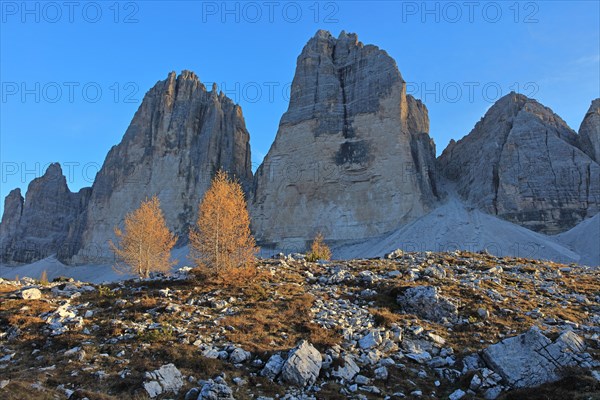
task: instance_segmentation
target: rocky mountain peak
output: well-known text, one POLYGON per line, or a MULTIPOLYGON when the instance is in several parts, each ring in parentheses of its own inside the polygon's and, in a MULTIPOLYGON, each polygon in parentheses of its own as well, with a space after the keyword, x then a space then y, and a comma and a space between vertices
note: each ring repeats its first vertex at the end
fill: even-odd
POLYGON ((24 199, 19 188, 16 188, 11 191, 4 200, 4 211, 0 225, 0 246, 0 250, 3 254, 4 245, 14 237, 19 225, 23 210, 24 199))
POLYGON ((593 100, 579 128, 579 145, 582 150, 598 163, 600 163, 600 98, 593 100))
POLYGON ((251 186, 252 177, 249 138, 241 108, 223 94, 217 96, 216 85, 210 94, 192 71, 183 71, 179 76, 171 72, 166 80, 158 82, 146 95, 127 130, 121 143, 111 149, 93 185, 90 202, 84 219, 74 231, 73 240, 80 248, 74 262, 88 262, 87 257, 101 252, 100 258, 110 258, 107 242, 113 238, 113 228, 122 223, 126 214, 138 207, 142 200, 153 195, 159 196, 167 223, 181 238, 185 239, 188 225, 195 221, 199 204, 215 172, 221 167, 238 178, 246 189, 251 186))
POLYGON ((87 190, 83 189, 78 193, 72 193, 68 188, 66 178, 59 163, 51 163, 43 175, 35 179, 29 184, 24 200, 19 189, 12 190, 5 200, 4 214, 2 218, 1 254, 3 262, 12 263, 30 262, 63 251, 71 225, 79 216, 87 204, 88 194, 87 190))
POLYGON ((275 142, 257 173, 253 210, 256 235, 265 242, 277 241, 293 243, 300 250, 318 229, 332 240, 345 240, 378 235, 422 214, 435 199, 434 183, 428 172, 434 169, 434 146, 428 135, 429 123, 425 106, 406 94, 406 87, 394 60, 384 51, 375 46, 361 44, 356 35, 342 32, 336 40, 328 31, 319 31, 308 42, 299 55, 292 85, 289 108, 282 117, 275 142))
POLYGON ((578 148, 578 136, 565 122, 549 108, 523 95, 512 92, 497 101, 467 136, 446 148, 438 160, 438 169, 449 179, 456 182, 459 194, 469 202, 486 211, 536 231, 547 233, 557 233, 570 228, 585 218, 598 212, 600 195, 599 166, 578 148))
POLYGON ((47 168, 43 178, 58 177, 64 177, 63 174, 61 165, 59 163, 55 162, 56 163, 51 163, 47 168))
POLYGON ((356 34, 347 34, 343 31, 337 40, 327 31, 319 31, 304 47, 297 61, 297 70, 292 84, 289 108, 282 118, 282 123, 292 124, 314 118, 320 122, 315 134, 338 132, 342 128, 347 136, 353 134, 347 130, 353 122, 348 119, 359 113, 375 112, 379 105, 379 99, 389 93, 393 86, 403 82, 394 60, 376 46, 364 46, 359 42, 356 34), (364 64, 359 66, 359 61, 364 64))

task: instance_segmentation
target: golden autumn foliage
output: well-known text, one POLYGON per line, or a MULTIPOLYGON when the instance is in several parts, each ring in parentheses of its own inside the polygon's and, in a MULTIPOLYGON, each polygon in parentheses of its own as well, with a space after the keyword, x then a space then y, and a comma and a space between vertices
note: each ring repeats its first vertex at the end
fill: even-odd
POLYGON ((324 243, 324 238, 322 234, 318 233, 313 241, 311 248, 311 252, 307 255, 307 261, 312 262, 319 260, 326 260, 324 261, 330 260, 331 256, 331 252, 329 247, 324 243))
POLYGON ((199 216, 195 227, 191 229, 189 234, 190 248, 190 256, 199 271, 208 276, 220 278, 227 283, 234 283, 238 279, 251 276, 255 271, 255 256, 258 250, 250 230, 250 220, 243 191, 239 183, 231 180, 225 171, 219 171, 215 176, 199 207, 199 216))
POLYGON ((170 260, 170 253, 177 240, 176 236, 167 228, 158 197, 154 196, 149 200, 143 201, 138 209, 128 214, 125 219, 124 231, 116 227, 114 231, 119 240, 116 245, 110 240, 111 248, 117 257, 125 266, 121 270, 125 269, 142 277, 149 277, 150 272, 169 272, 171 268, 176 262, 170 260))

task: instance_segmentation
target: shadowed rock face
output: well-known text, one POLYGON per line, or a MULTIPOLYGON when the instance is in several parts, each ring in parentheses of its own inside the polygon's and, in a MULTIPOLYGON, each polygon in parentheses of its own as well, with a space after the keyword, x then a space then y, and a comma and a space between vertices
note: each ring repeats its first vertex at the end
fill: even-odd
POLYGON ((328 240, 341 241, 371 237, 391 230, 423 214, 437 198, 432 178, 435 156, 434 144, 428 135, 429 125, 426 107, 419 101, 406 94, 405 84, 394 61, 387 53, 372 45, 363 46, 355 35, 342 32, 337 40, 329 32, 319 31, 306 45, 298 58, 288 111, 283 115, 275 141, 255 177, 255 191, 252 205, 253 227, 258 240, 264 245, 272 244, 302 250, 307 242, 320 230, 328 240))
POLYGON ((4 206, 4 211, 0 225, 0 244, 4 245, 4 242, 7 241, 15 235, 18 229, 20 220, 23 212, 24 199, 21 194, 21 190, 18 188, 12 190, 5 199, 4 206))
POLYGON ((452 141, 439 158, 439 170, 448 178, 456 183, 457 191, 467 200, 487 212, 536 231, 553 234, 569 229, 585 218, 598 213, 600 200, 600 166, 577 147, 579 137, 552 110, 522 95, 511 93, 494 104, 466 137, 457 142, 452 141))
POLYGON ((167 79, 158 83, 148 92, 125 134, 121 143, 111 149, 93 184, 91 197, 86 215, 72 228, 71 236, 80 250, 73 262, 88 262, 109 255, 107 241, 114 238, 114 226, 121 226, 126 214, 137 208, 143 200, 154 195, 159 197, 168 226, 185 241, 188 225, 196 220, 198 206, 216 170, 223 168, 239 179, 245 188, 251 187, 252 178, 249 136, 240 107, 222 94, 218 94, 215 86, 208 92, 195 74, 185 70, 178 76, 171 72, 167 79))
POLYGON ((67 186, 66 179, 59 164, 55 163, 49 166, 43 176, 35 179, 29 184, 25 199, 23 199, 19 189, 12 190, 5 200, 5 207, 0 230, 1 234, 0 241, 1 247, 2 263, 27 263, 54 254, 61 255, 68 251, 67 238, 71 224, 79 217, 86 207, 90 192, 89 188, 85 188, 77 193, 72 193, 67 186))
POLYGON ((579 129, 579 147, 587 154, 598 163, 600 163, 600 98, 594 100, 585 116, 579 129))

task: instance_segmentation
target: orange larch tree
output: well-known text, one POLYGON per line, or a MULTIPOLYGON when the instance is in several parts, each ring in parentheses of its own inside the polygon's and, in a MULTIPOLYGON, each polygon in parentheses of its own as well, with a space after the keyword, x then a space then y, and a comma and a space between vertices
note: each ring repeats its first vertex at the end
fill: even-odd
POLYGON ((190 229, 189 237, 190 245, 190 257, 201 271, 207 275, 220 278, 226 282, 233 283, 243 275, 253 274, 255 267, 255 256, 258 250, 250 230, 250 219, 241 185, 237 182, 230 179, 225 171, 219 170, 215 176, 199 207, 199 214, 196 226, 190 229))
POLYGON ((307 261, 314 262, 319 260, 328 261, 331 259, 331 251, 329 247, 325 244, 324 240, 324 236, 319 232, 316 236, 311 246, 311 250, 307 257, 307 261))
POLYGON ((176 262, 170 259, 172 249, 178 238, 167 228, 164 216, 160 207, 160 202, 156 195, 149 200, 143 201, 138 209, 128 214, 125 219, 124 230, 115 227, 114 231, 118 239, 117 245, 110 241, 111 248, 121 263, 125 264, 125 268, 118 268, 121 270, 125 269, 142 277, 148 278, 151 272, 169 272, 176 262))

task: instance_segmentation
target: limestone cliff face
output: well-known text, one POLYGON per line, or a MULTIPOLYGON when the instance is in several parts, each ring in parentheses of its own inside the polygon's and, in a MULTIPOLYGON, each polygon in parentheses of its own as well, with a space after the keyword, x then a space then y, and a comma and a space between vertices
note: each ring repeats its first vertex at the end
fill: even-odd
POLYGON ((85 209, 89 196, 89 188, 82 189, 79 193, 73 193, 69 190, 65 177, 59 164, 55 163, 49 166, 43 176, 35 179, 29 184, 25 199, 23 199, 19 189, 12 190, 5 200, 4 214, 2 218, 0 241, 1 247, 2 263, 24 263, 34 261, 55 254, 59 256, 68 251, 69 245, 67 238, 70 226, 81 214, 85 209))
POLYGON ((171 72, 167 79, 156 84, 146 95, 134 117, 121 142, 110 150, 102 167, 95 179, 86 215, 72 227, 70 235, 79 250, 72 261, 76 263, 93 262, 111 257, 107 242, 114 237, 114 226, 121 226, 127 213, 137 208, 144 199, 158 195, 169 228, 185 239, 188 225, 196 222, 198 206, 216 170, 222 168, 239 179, 245 187, 250 187, 252 178, 249 136, 240 107, 222 94, 218 94, 215 86, 209 92, 193 72, 184 71, 178 76, 171 72))
POLYGON ((24 199, 21 194, 21 190, 18 188, 12 190, 5 199, 4 204, 4 211, 0 225, 0 245, 2 245, 13 237, 14 237, 18 229, 20 220, 23 212, 24 199))
POLYGON ((579 129, 579 147, 587 154, 598 163, 600 163, 600 98, 593 100, 593 101, 583 120, 579 129))
POLYGON ((557 233, 572 227, 583 219, 598 213, 600 200, 600 166, 577 147, 578 141, 577 134, 567 126, 565 122, 548 108, 522 95, 511 93, 496 102, 468 135, 457 142, 452 142, 438 159, 440 172, 456 184, 457 191, 467 200, 485 211, 534 230, 546 233, 557 233))
POLYGON ((434 145, 429 137, 427 110, 421 102, 407 95, 405 84, 393 59, 385 52, 374 46, 361 44, 355 35, 342 32, 337 40, 329 32, 319 31, 306 45, 298 58, 288 111, 282 117, 275 141, 255 176, 255 191, 252 204, 253 228, 260 243, 301 249, 320 230, 328 240, 342 241, 366 238, 384 233, 423 214, 436 199, 435 185, 431 178, 434 167, 434 145))

